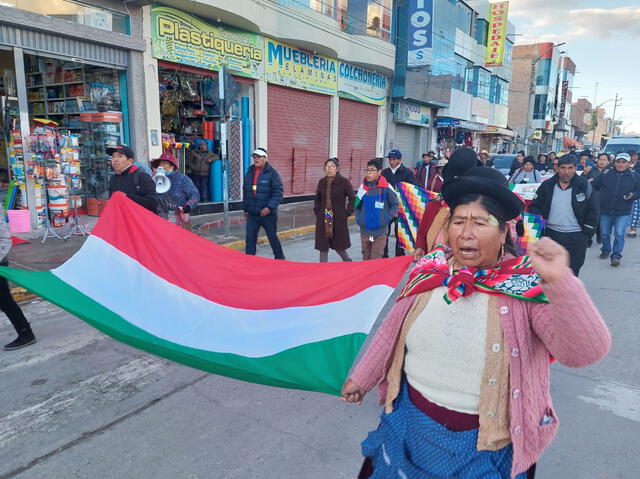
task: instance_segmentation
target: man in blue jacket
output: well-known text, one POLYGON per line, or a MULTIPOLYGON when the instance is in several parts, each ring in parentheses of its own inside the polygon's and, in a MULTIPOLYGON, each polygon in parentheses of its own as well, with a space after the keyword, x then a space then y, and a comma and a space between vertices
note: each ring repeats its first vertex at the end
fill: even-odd
POLYGON ((244 177, 243 196, 243 207, 247 219, 246 230, 246 243, 245 254, 255 255, 258 234, 260 227, 264 228, 272 249, 275 259, 285 259, 282 247, 277 234, 277 209, 283 197, 283 185, 279 174, 268 162, 267 149, 257 148, 253 153, 253 165, 249 167, 244 177))
POLYGON ((592 181, 593 189, 599 192, 600 198, 600 230, 602 242, 601 259, 611 258, 611 266, 619 267, 625 240, 625 231, 629 221, 633 200, 640 198, 640 180, 636 174, 629 170, 630 156, 625 153, 620 153, 615 157, 614 167, 606 170, 592 181), (611 231, 613 227, 614 233, 613 250, 611 244, 611 231))

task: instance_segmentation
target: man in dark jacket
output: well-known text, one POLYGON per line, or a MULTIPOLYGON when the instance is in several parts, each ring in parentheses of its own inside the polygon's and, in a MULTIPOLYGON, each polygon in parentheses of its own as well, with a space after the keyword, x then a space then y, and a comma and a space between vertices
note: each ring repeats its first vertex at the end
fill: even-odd
POLYGON ((570 267, 577 277, 585 259, 587 244, 593 235, 598 219, 598 211, 597 196, 593 194, 592 186, 588 181, 576 174, 576 167, 571 156, 567 155, 560 158, 558 164, 558 173, 541 184, 532 203, 529 207, 529 212, 542 216, 547 222, 543 234, 551 238, 566 248, 570 256, 570 267))
POLYGON ((263 148, 257 148, 253 153, 253 165, 249 167, 244 179, 243 194, 243 208, 246 213, 247 220, 246 229, 246 243, 245 254, 256 255, 256 244, 260 227, 264 228, 270 243, 275 259, 285 259, 282 247, 277 234, 277 209, 283 197, 283 184, 277 171, 268 163, 267 151, 263 148))
POLYGON ((150 175, 134 164, 134 153, 128 146, 120 145, 115 147, 106 149, 106 153, 111 156, 111 164, 116 174, 111 178, 109 188, 109 198, 114 192, 119 191, 125 193, 127 197, 154 213, 157 213, 159 202, 159 197, 156 191, 156 185, 150 175))
MULTIPOLYGON (((396 185, 401 182, 405 182, 416 185, 416 178, 411 170, 402 164, 402 154, 398 149, 393 149, 388 152, 389 167, 384 169, 381 176, 385 178, 394 190, 396 185)), ((388 230, 389 235, 392 227, 394 228, 396 239, 395 256, 402 256, 405 254, 404 250, 398 244, 397 218, 395 218, 389 223, 388 230)), ((383 257, 388 257, 388 234, 387 236, 387 243, 385 246, 383 257)))
POLYGON ((605 260, 610 256, 612 266, 619 266, 625 239, 625 231, 630 219, 631 209, 633 201, 640 198, 640 178, 634 173, 629 170, 630 156, 625 153, 619 153, 616 157, 613 168, 609 168, 593 180, 592 185, 595 190, 599 192, 600 200, 600 231, 602 242, 600 258, 605 260), (614 237, 613 250, 611 243, 611 233, 613 227, 614 237))

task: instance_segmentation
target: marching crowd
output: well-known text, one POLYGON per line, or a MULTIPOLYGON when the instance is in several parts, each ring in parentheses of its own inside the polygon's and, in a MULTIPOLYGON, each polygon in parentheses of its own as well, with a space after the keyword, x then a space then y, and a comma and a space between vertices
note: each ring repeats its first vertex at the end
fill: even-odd
MULTIPOLYGON (((343 261, 350 262, 348 219, 355 212, 364 260, 406 254, 398 242, 398 199, 395 189, 402 181, 440 194, 439 199, 427 202, 418 230, 409 280, 342 387, 342 401, 357 403, 376 385, 384 408, 378 428, 367 436, 361 446, 364 459, 359 478, 417 477, 491 477, 533 479, 539 457, 559 428, 549 389, 550 357, 569 367, 584 367, 606 356, 611 344, 611 334, 578 276, 593 235, 601 246, 600 259, 610 258, 612 266, 620 266, 627 225, 632 226, 628 236, 636 237, 640 213, 640 186, 638 156, 634 151, 618 153, 613 159, 603 154, 594 159, 590 152, 528 156, 519 151, 508 178, 492 166, 488 152, 461 148, 439 160, 433 152, 425 153, 416 166, 404 164, 401 150, 389 150, 386 169, 382 157, 368 160, 358 190, 340 172, 340 160, 331 157, 324 162, 324 176, 318 183, 313 209, 316 217, 315 247, 321 262, 327 262, 329 249, 334 249, 343 261), (529 248, 528 257, 517 256, 510 222, 519 222, 526 208, 546 221, 543 237, 529 248), (539 184, 535 198, 528 204, 509 187, 522 183, 539 184), (392 228, 396 238, 395 246, 388 245, 392 228)), ((215 158, 204 145, 192 159, 197 166, 190 177, 181 173, 177 159, 167 152, 152 161, 153 169, 170 179, 170 188, 157 188, 157 181, 135 164, 133 152, 126 145, 110 149, 114 172, 109 193, 122 192, 135 202, 182 227, 189 228, 188 215, 200 199, 203 177, 215 158)), ((255 255, 258 232, 264 227, 276 260, 286 259, 277 234, 277 210, 283 198, 283 185, 264 148, 257 148, 244 179, 243 206, 246 217, 246 254, 255 255)), ((10 294, 5 278, 0 281, 0 303, 19 335, 5 350, 17 349, 36 342, 31 327, 10 294)), ((5 260, 11 243, 6 224, 0 230, 0 253, 5 260)))

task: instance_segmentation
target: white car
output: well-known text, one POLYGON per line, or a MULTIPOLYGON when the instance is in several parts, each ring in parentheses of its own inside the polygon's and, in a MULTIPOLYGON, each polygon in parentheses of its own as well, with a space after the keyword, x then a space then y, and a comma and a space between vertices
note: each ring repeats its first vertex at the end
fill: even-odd
POLYGON ((640 152, 640 136, 630 135, 625 136, 617 136, 610 139, 605 146, 604 152, 608 154, 616 154, 621 152, 625 153, 630 150, 635 150, 636 152, 640 152))

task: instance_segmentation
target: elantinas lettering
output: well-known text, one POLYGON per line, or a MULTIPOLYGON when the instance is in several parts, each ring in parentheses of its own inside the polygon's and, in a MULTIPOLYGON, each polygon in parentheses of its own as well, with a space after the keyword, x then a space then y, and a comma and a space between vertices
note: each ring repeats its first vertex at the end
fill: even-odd
POLYGON ((207 32, 195 30, 182 26, 179 22, 158 16, 158 32, 160 37, 172 37, 177 41, 195 46, 200 46, 217 51, 222 56, 228 55, 252 60, 257 62, 261 62, 263 58, 262 50, 251 45, 240 43, 231 39, 217 37, 213 32, 207 32))

